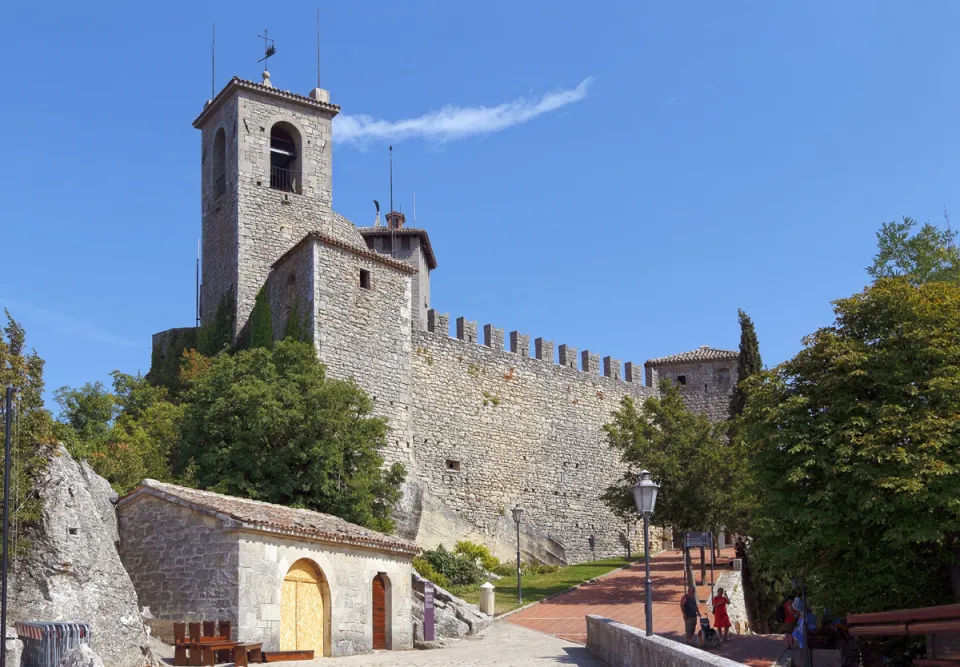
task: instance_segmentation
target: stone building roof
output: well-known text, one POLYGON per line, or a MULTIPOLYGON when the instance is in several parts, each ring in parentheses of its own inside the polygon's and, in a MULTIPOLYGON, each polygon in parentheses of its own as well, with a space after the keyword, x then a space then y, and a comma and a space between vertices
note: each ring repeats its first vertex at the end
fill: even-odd
POLYGON ((653 366, 678 363, 692 363, 704 361, 708 361, 728 359, 738 359, 738 351, 716 349, 705 345, 695 350, 663 357, 651 359, 645 362, 644 366, 653 366))
POLYGON ((308 232, 304 238, 284 253, 277 261, 272 264, 272 268, 280 265, 310 240, 315 240, 330 246, 337 247, 354 254, 391 267, 404 273, 413 274, 418 273, 417 269, 404 262, 398 261, 370 250, 365 247, 360 248, 318 231, 308 232))
POLYGON ((437 268, 437 262, 426 230, 419 228, 404 227, 399 229, 392 229, 388 227, 362 227, 357 229, 364 238, 372 238, 389 235, 391 232, 396 236, 415 236, 419 237, 427 262, 429 269, 433 270, 437 268))
POLYGON ((256 91, 277 98, 329 112, 334 117, 340 110, 340 106, 326 102, 319 101, 312 98, 279 89, 234 76, 204 109, 193 122, 194 127, 199 128, 206 116, 212 113, 225 100, 229 97, 229 93, 236 89, 244 89, 256 91))
POLYGON ((347 545, 414 556, 421 551, 416 544, 404 539, 379 533, 328 514, 193 489, 147 479, 136 489, 119 500, 118 507, 132 502, 146 494, 190 508, 195 511, 217 517, 229 527, 292 536, 301 536, 323 542, 347 545))

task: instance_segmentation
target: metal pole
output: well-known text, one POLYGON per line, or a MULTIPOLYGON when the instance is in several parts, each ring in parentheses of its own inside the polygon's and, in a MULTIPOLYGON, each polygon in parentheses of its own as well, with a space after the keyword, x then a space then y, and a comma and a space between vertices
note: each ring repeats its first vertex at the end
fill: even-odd
POLYGON ((715 585, 715 560, 713 547, 714 537, 711 532, 711 598, 712 596, 712 592, 715 585))
POLYGON ((0 630, 3 634, 2 645, 0 649, 0 667, 6 667, 6 658, 7 596, 9 517, 10 463, 11 453, 13 386, 8 386, 6 391, 5 410, 5 446, 3 500, 2 562, 2 591, 0 591, 0 630))
POLYGON ((647 636, 653 636, 652 604, 652 595, 650 571, 649 536, 649 517, 647 513, 644 513, 644 530, 645 574, 645 606, 646 632, 647 636))
POLYGON ((807 615, 809 612, 805 581, 802 584, 803 610, 801 615, 802 633, 805 656, 805 665, 812 666, 812 649, 808 630, 807 619, 807 615))
POLYGON ((521 574, 520 536, 519 522, 516 523, 517 541, 517 589, 518 603, 522 604, 521 574))

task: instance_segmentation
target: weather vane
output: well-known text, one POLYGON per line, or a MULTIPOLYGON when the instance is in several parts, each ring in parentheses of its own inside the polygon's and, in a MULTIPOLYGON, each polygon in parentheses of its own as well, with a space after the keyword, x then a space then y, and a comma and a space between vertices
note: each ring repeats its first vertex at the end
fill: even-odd
POLYGON ((264 40, 264 51, 265 55, 257 62, 264 62, 264 70, 268 72, 268 58, 276 54, 276 49, 274 45, 274 40, 268 37, 268 32, 266 28, 262 35, 258 35, 259 38, 264 40))

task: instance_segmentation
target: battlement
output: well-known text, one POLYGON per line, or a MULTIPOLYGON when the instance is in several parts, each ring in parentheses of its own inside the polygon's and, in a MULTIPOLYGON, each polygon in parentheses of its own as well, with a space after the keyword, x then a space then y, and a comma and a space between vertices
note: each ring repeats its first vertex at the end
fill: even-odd
MULTIPOLYGON (((584 350, 579 354, 580 361, 578 366, 578 350, 565 344, 560 345, 557 349, 552 341, 537 337, 534 341, 534 359, 568 368, 592 375, 639 385, 643 384, 643 365, 628 361, 624 363, 610 356, 601 357, 599 353, 584 350), (555 349, 559 352, 555 358, 555 349)), ((478 323, 459 316, 455 323, 455 339, 465 342, 478 344, 499 352, 508 352, 526 358, 530 358, 530 335, 514 331, 505 339, 503 328, 498 328, 491 324, 485 324, 482 328, 483 337, 482 344, 478 336, 478 323), (508 349, 504 348, 505 340, 509 342, 508 349)), ((450 337, 450 317, 448 313, 440 313, 431 308, 427 314, 427 332, 450 337)))

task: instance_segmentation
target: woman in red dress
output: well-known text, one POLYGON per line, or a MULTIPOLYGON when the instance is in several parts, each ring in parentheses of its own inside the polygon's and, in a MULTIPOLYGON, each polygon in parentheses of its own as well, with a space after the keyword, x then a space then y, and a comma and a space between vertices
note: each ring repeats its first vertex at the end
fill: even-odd
POLYGON ((723 588, 719 588, 716 596, 712 599, 712 603, 714 615, 714 626, 721 633, 723 641, 729 641, 728 631, 731 625, 727 612, 727 607, 730 602, 723 588))

